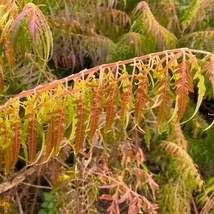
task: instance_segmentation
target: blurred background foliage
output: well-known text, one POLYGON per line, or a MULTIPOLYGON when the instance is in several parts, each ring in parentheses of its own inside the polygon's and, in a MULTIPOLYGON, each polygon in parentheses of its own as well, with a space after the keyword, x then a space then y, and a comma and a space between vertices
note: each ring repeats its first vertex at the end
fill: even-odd
MULTIPOLYGON (((53 54, 50 59, 39 57, 35 53, 35 47, 30 45, 32 41, 25 26, 27 20, 23 20, 19 28, 19 43, 16 53, 9 53, 6 48, 11 44, 6 43, 13 37, 13 33, 1 41, 0 56, 0 61, 5 84, 3 93, 1 95, 1 104, 15 94, 34 87, 77 72, 85 68, 90 68, 102 64, 126 59, 164 50, 185 47, 213 52, 214 48, 214 0, 150 0, 146 1, 132 0, 66 0, 62 1, 48 0, 36 0, 32 1, 22 0, 15 1, 1 1, 4 5, 9 2, 9 8, 14 7, 10 17, 14 16, 13 20, 26 4, 31 2, 38 6, 45 16, 53 37, 53 54), (13 62, 8 61, 8 54, 13 54, 13 62)), ((176 162, 176 158, 166 156, 158 142, 171 139, 175 127, 165 126, 162 131, 162 135, 157 137, 152 131, 139 143, 144 150, 146 157, 144 168, 153 173, 155 181, 159 184, 158 199, 159 213, 191 213, 196 203, 201 213, 214 213, 214 209, 210 208, 214 200, 214 158, 214 129, 212 128, 205 132, 203 131, 212 121, 212 117, 207 113, 214 114, 214 98, 211 84, 206 79, 206 97, 198 114, 190 121, 182 126, 182 132, 185 136, 188 153, 183 160, 189 160, 189 154, 198 166, 203 179, 208 184, 199 194, 194 191, 186 176, 181 175, 185 167, 176 162), (206 198, 210 196, 210 202, 206 198)), ((56 189, 65 190, 75 198, 71 193, 72 186, 76 185, 76 180, 87 172, 79 170, 75 178, 69 175, 70 181, 66 178, 57 181, 56 189), (64 189, 60 188, 66 180, 64 189)), ((196 98, 193 96, 186 114, 186 118, 194 112, 196 98)), ((88 186, 91 180, 96 183, 96 178, 90 177, 85 182, 89 191, 96 195, 97 188, 88 186)), ((6 5, 0 8, 1 18, 0 27, 2 32, 5 27, 3 19, 6 5)), ((68 210, 73 208, 66 197, 62 203, 68 210)), ((115 173, 119 175, 123 168, 117 159, 117 168, 115 173)), ((73 163, 73 157, 69 156, 65 165, 69 163, 73 163)), ((127 180, 135 179, 128 173, 127 180)), ((88 192, 84 189, 82 194, 86 197, 88 192)), ((42 193, 37 197, 42 201, 42 193)), ((140 188, 145 195, 146 189, 140 188)), ((90 197, 90 204, 95 203, 90 197)), ((8 50, 14 50, 12 45, 8 50)), ((115 145, 121 146, 121 142, 115 145)), ((0 201, 0 209, 3 202, 0 201)), ((115 146, 111 151, 114 152, 115 146)))

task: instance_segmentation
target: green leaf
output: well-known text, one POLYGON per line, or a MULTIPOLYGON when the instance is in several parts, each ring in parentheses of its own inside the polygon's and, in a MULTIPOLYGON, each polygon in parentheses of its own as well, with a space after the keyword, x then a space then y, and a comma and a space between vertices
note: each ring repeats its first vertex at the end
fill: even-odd
POLYGON ((197 113, 201 104, 206 91, 206 89, 204 81, 204 77, 200 72, 200 70, 198 70, 193 79, 198 79, 199 81, 197 85, 198 89, 198 97, 196 107, 194 112, 192 116, 187 120, 181 123, 185 123, 192 119, 197 113))

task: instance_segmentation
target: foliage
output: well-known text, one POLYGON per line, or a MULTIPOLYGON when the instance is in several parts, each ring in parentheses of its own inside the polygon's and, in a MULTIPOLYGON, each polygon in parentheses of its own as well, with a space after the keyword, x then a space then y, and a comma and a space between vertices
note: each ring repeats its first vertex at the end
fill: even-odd
MULTIPOLYGON (((67 143, 71 144, 75 155, 82 154, 82 147, 92 152, 101 146, 105 150, 115 141, 124 142, 116 147, 121 147, 122 164, 126 166, 132 158, 131 152, 136 145, 128 143, 123 138, 124 133, 127 139, 138 140, 133 135, 138 128, 144 132, 152 132, 148 128, 151 121, 157 122, 157 126, 153 127, 153 133, 162 132, 162 126, 173 120, 177 123, 184 116, 189 100, 189 92, 194 93, 193 82, 198 81, 198 102, 192 116, 188 120, 196 114, 204 96, 205 89, 203 73, 209 75, 212 83, 212 71, 213 55, 209 52, 184 49, 176 49, 147 55, 128 60, 95 67, 46 85, 39 86, 31 90, 22 92, 1 106, 1 145, 4 165, 7 174, 13 168, 21 151, 20 146, 21 144, 26 164, 34 165, 39 161, 41 165, 50 160, 50 156, 59 154, 59 147, 63 148, 67 143), (201 53, 206 55, 200 60, 192 53, 201 53), (126 71, 132 69, 131 75, 126 71), (203 66, 199 65, 202 60, 203 66)), ((137 195, 129 196, 133 190, 123 189, 126 185, 119 177, 114 179, 115 171, 110 177, 102 171, 98 172, 95 170, 90 173, 99 177, 101 173, 104 178, 100 178, 101 182, 111 181, 109 185, 98 184, 94 187, 101 185, 102 188, 119 188, 113 196, 104 194, 100 199, 105 199, 112 202, 108 212, 115 212, 120 209, 116 205, 123 195, 139 208, 146 212, 145 203, 149 203, 147 199, 137 195), (135 202, 129 198, 137 198, 141 201, 135 202)), ((169 142, 162 144, 164 149, 181 164, 181 169, 185 169, 184 179, 190 180, 192 191, 201 191, 203 184, 200 175, 191 158, 181 146, 169 142)), ((137 168, 133 167, 139 173, 148 176, 147 181, 151 188, 155 199, 153 187, 154 183, 147 172, 139 168, 141 161, 137 156, 144 153, 140 150, 135 153, 137 168)), ((123 176, 130 178, 136 172, 128 170, 128 174, 123 176)), ((153 208, 151 212, 155 213, 156 205, 148 205, 153 208)), ((177 139, 183 133, 177 131, 177 139)), ((106 168, 108 164, 104 162, 102 167, 106 168)), ((92 175, 87 173, 87 179, 92 175)), ((87 205, 93 202, 83 202, 87 205)), ((78 171, 71 174, 77 175, 78 171)), ((85 185, 87 181, 83 181, 85 185)), ((77 193, 83 195, 85 193, 77 193)))
POLYGON ((30 88, 34 87, 40 83, 44 83, 46 79, 50 81, 54 79, 53 75, 48 73, 47 63, 51 54, 52 54, 53 48, 52 34, 45 17, 39 8, 32 3, 26 4, 22 10, 16 2, 16 1, 11 0, 9 1, 1 1, 1 7, 0 11, 1 15, 0 22, 1 36, 0 41, 1 45, 0 54, 0 87, 1 93, 4 89, 4 93, 8 95, 19 92, 26 88, 30 88), (22 87, 19 86, 20 82, 20 78, 23 83, 22 87))
MULTIPOLYGON (((52 211, 54 206, 54 202, 55 196, 46 192, 44 192, 44 201, 41 206, 43 208, 39 210, 38 214, 47 214, 45 213, 51 214, 53 213, 52 211)), ((58 214, 59 212, 57 209, 54 213, 55 213, 58 214)))
MULTIPOLYGON (((39 7, 32 3, 10 0, 1 2, 0 34, 2 48, 0 54, 1 59, 0 86, 3 92, 0 110, 0 156, 1 176, 0 193, 8 194, 9 198, 17 201, 19 212, 34 213, 38 212, 63 213, 189 213, 213 213, 213 156, 212 135, 213 115, 212 104, 204 103, 204 98, 212 100, 214 84, 214 55, 209 51, 213 50, 212 34, 213 0, 194 0, 189 4, 183 1, 166 0, 162 1, 91 1, 87 0, 73 1, 38 1, 39 7), (51 69, 62 79, 52 81, 55 77, 51 69), (80 67, 84 67, 93 66, 78 72, 80 67), (46 188, 51 192, 38 191, 46 188), (183 48, 185 46, 202 50, 183 48), (71 70, 78 73, 70 74, 71 70), (18 94, 8 99, 13 94, 18 94)), ((8 201, 2 208, 9 209, 11 205, 8 201)))
MULTIPOLYGON (((167 49, 172 49, 178 47, 185 47, 204 50, 212 52, 213 48, 212 36, 213 34, 213 0, 202 0, 182 1, 167 0, 159 1, 154 0, 140 1, 111 1, 112 5, 107 1, 66 1, 58 3, 49 0, 50 10, 49 23, 53 32, 54 42, 54 54, 52 58, 55 67, 61 69, 70 69, 75 70, 79 68, 95 66, 102 63, 117 61, 167 49)), ((40 8, 45 12, 47 13, 47 8, 40 8)))

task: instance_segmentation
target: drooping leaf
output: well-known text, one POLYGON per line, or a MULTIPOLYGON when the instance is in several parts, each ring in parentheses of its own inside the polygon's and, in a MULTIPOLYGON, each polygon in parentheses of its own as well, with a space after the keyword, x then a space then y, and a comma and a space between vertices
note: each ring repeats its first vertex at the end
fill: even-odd
POLYGON ((194 112, 192 116, 187 120, 182 123, 184 123, 188 122, 190 120, 196 115, 203 100, 204 94, 205 96, 206 89, 204 80, 204 76, 200 73, 200 69, 199 72, 198 70, 193 79, 193 80, 197 78, 199 79, 197 86, 198 88, 198 97, 196 107, 194 112))
POLYGON ((117 110, 116 101, 116 95, 118 88, 116 83, 112 83, 109 87, 109 93, 108 100, 105 104, 106 108, 106 121, 104 129, 104 132, 107 133, 107 132, 111 127, 115 119, 116 114, 117 110))
MULTIPOLYGON (((22 11, 15 19, 10 28, 10 31, 17 33, 17 28, 25 17, 28 21, 27 22, 28 29, 32 39, 33 43, 33 47, 34 53, 36 53, 42 60, 47 61, 52 54, 53 46, 52 35, 48 24, 44 15, 36 5, 32 3, 27 3, 24 7, 22 11)), ((16 36, 13 36, 13 40, 12 43, 15 47, 16 42, 13 41, 17 41, 16 34, 16 36)))
POLYGON ((210 1, 199 0, 195 0, 190 2, 189 6, 182 15, 181 21, 181 25, 184 31, 187 29, 185 28, 190 28, 192 32, 192 29, 194 29, 196 23, 203 20, 205 17, 205 13, 207 8, 205 8, 209 5, 210 1))
POLYGON ((53 134, 53 118, 51 112, 47 117, 47 129, 46 133, 45 148, 45 159, 46 161, 49 157, 54 148, 54 143, 53 139, 54 141, 53 134))
POLYGON ((158 130, 160 133, 162 125, 164 121, 166 121, 168 114, 169 116, 169 111, 171 103, 174 98, 174 96, 170 89, 168 77, 164 77, 162 81, 159 82, 158 86, 156 86, 156 90, 159 89, 158 94, 160 95, 159 100, 160 103, 158 107, 158 117, 157 121, 158 125, 158 130))
POLYGON ((186 110, 187 105, 189 102, 189 95, 188 97, 189 92, 194 92, 193 85, 193 83, 189 67, 188 68, 187 62, 184 61, 177 66, 176 65, 174 74, 178 74, 179 76, 177 80, 175 82, 176 90, 175 92, 177 96, 176 98, 176 102, 178 106, 177 117, 176 122, 179 122, 181 119, 186 110))
POLYGON ((85 104, 84 100, 80 99, 76 101, 77 107, 77 117, 76 115, 77 120, 75 134, 75 151, 77 155, 81 149, 85 138, 86 124, 86 119, 85 104))
POLYGON ((144 1, 140 1, 137 5, 136 9, 135 9, 133 14, 135 19, 135 21, 132 26, 132 30, 136 32, 140 32, 143 35, 147 35, 147 37, 152 37, 154 47, 155 46, 157 45, 160 49, 166 49, 175 48, 177 43, 177 40, 175 36, 169 31, 161 25, 159 23, 155 18, 153 14, 150 9, 149 5, 144 1))
POLYGON ((13 158, 12 147, 10 146, 4 150, 4 157, 5 165, 6 173, 7 175, 10 171, 12 167, 13 162, 13 158))
POLYGON ((92 139, 98 127, 99 120, 99 116, 101 112, 100 109, 101 93, 100 95, 101 85, 98 85, 92 95, 91 107, 90 112, 90 128, 89 141, 92 141, 92 139))
POLYGON ((62 108, 58 113, 55 120, 55 124, 53 136, 54 149, 54 153, 56 156, 59 152, 59 149, 61 140, 63 140, 64 136, 65 129, 66 123, 66 116, 63 109, 64 106, 62 106, 62 108))
POLYGON ((186 179, 190 179, 190 177, 193 181, 193 188, 200 191, 203 187, 204 186, 204 182, 203 179, 202 179, 197 167, 194 163, 191 157, 184 149, 180 147, 176 144, 172 142, 170 142, 166 141, 168 142, 163 142, 162 147, 167 154, 171 156, 173 155, 173 157, 175 160, 175 161, 179 162, 180 168, 181 171, 182 169, 182 176, 186 176, 185 180, 186 179))
POLYGON ((107 210, 109 213, 110 214, 119 214, 120 212, 119 207, 119 203, 118 205, 117 200, 113 200, 111 204, 108 208, 107 210))
POLYGON ((18 156, 20 152, 21 138, 21 126, 19 122, 18 121, 13 125, 12 130, 12 137, 11 141, 12 147, 13 160, 12 167, 14 168, 18 159, 18 156))
POLYGON ((7 59, 10 72, 10 76, 12 76, 12 71, 14 64, 14 56, 13 51, 11 47, 10 42, 6 40, 5 39, 3 43, 5 51, 5 52, 7 59))
POLYGON ((12 153, 12 149, 11 144, 9 130, 10 132, 9 127, 9 123, 8 121, 5 123, 4 130, 1 134, 3 138, 2 141, 3 156, 4 158, 6 174, 7 174, 11 171, 10 170, 12 167, 13 158, 12 153))
POLYGON ((129 113, 130 106, 129 106, 132 101, 132 84, 129 84, 123 87, 123 88, 125 91, 122 95, 121 109, 120 113, 120 117, 121 123, 123 127, 123 128, 127 128, 126 127, 125 123, 127 118, 127 114, 129 113))
POLYGON ((37 124, 36 117, 34 113, 32 113, 29 118, 28 133, 28 138, 27 142, 29 155, 29 160, 31 163, 34 159, 35 153, 36 155, 37 145, 37 124))
POLYGON ((151 103, 154 101, 148 95, 148 82, 147 71, 144 71, 144 74, 139 74, 136 78, 138 81, 138 87, 135 92, 136 96, 135 107, 134 111, 134 115, 136 122, 136 124, 139 124, 140 119, 142 115, 144 109, 148 108, 148 104, 146 103, 151 103))

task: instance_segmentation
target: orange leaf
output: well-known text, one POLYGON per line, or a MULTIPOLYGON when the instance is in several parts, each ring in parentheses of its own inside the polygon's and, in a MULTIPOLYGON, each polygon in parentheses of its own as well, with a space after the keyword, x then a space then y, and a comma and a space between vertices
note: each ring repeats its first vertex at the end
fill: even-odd
POLYGON ((174 97, 172 92, 170 91, 168 79, 166 76, 162 81, 160 81, 161 88, 158 93, 160 96, 159 101, 160 99, 160 104, 158 108, 158 122, 157 120, 158 126, 158 130, 160 133, 161 127, 163 123, 166 119, 169 113, 169 109, 171 101, 174 97))
POLYGON ((153 101, 147 94, 148 82, 147 71, 144 71, 144 72, 143 76, 140 76, 140 75, 136 77, 139 81, 138 83, 138 87, 135 92, 137 94, 136 96, 136 100, 134 112, 134 116, 136 121, 136 124, 138 124, 140 120, 140 118, 144 109, 146 109, 148 107, 147 104, 149 102, 153 102, 153 101))
POLYGON ((20 151, 21 137, 20 135, 21 127, 19 122, 17 122, 13 125, 12 130, 12 140, 11 138, 12 147, 13 159, 12 168, 14 168, 18 159, 18 156, 20 151))
POLYGON ((110 200, 114 200, 112 196, 108 194, 102 194, 99 198, 99 199, 110 200))
POLYGON ((93 92, 92 97, 91 107, 90 114, 91 115, 90 118, 90 130, 89 141, 92 141, 92 139, 98 127, 99 118, 100 112, 100 88, 101 86, 99 85, 96 90, 97 91, 93 92))
POLYGON ((36 154, 37 144, 37 124, 35 116, 34 112, 33 115, 32 113, 29 119, 28 134, 28 143, 29 157, 29 161, 32 162, 34 158, 35 152, 36 154))
POLYGON ((77 118, 76 128, 75 133, 76 133, 75 138, 75 150, 77 154, 80 150, 83 144, 84 138, 85 138, 86 122, 86 121, 85 104, 83 100, 80 100, 76 101, 78 105, 77 106, 78 111, 77 114, 76 118, 77 118))
POLYGON ((53 143, 53 120, 52 115, 48 115, 47 127, 46 138, 45 144, 46 148, 45 153, 45 160, 49 157, 52 151, 54 146, 53 143))
POLYGON ((109 100, 106 104, 106 123, 104 129, 105 134, 111 127, 115 119, 117 110, 116 102, 115 98, 116 100, 117 85, 118 84, 114 83, 110 85, 109 100))
POLYGON ((56 156, 59 152, 60 143, 64 136, 65 129, 66 123, 65 121, 66 117, 66 116, 63 109, 62 110, 61 109, 57 115, 55 122, 56 125, 55 126, 53 136, 54 149, 54 153, 56 156))
POLYGON ((190 91, 191 92, 194 92, 191 74, 190 70, 186 62, 185 61, 181 63, 175 68, 176 70, 175 74, 179 74, 179 78, 174 83, 177 89, 176 88, 177 101, 178 109, 176 122, 179 122, 186 110, 187 105, 189 101, 190 100, 188 95, 190 91))

